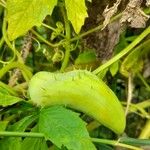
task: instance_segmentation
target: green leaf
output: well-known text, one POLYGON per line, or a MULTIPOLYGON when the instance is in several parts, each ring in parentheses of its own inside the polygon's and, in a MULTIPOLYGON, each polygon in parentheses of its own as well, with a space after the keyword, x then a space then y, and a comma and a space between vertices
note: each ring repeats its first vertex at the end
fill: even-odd
MULTIPOLYGON (((10 131, 19 131, 24 132, 29 125, 34 121, 35 121, 36 118, 37 120, 37 116, 33 115, 25 117, 24 118, 17 122, 13 125, 12 126, 10 129, 10 131)), ((22 138, 20 137, 9 137, 8 140, 9 150, 21 150, 21 148, 22 138)))
POLYGON ((34 26, 40 26, 42 22, 47 15, 51 15, 52 12, 54 8, 57 3, 57 0, 7 0, 7 12, 8 12, 6 17, 8 21, 8 36, 10 40, 13 40, 22 35, 23 35, 30 29, 34 26))
POLYGON ((28 116, 27 116, 17 122, 12 125, 10 130, 13 131, 23 131, 21 132, 25 131, 28 126, 37 119, 37 116, 35 115, 30 115, 28 116))
POLYGON ((90 51, 86 51, 80 54, 79 55, 75 61, 75 65, 80 64, 86 64, 94 62, 96 62, 96 56, 94 52, 90 51))
POLYGON ((14 92, 12 88, 2 82, 0 82, 0 106, 5 107, 10 106, 8 105, 12 105, 18 102, 22 101, 22 99, 18 97, 17 98, 17 93, 15 91, 14 92))
POLYGON ((123 61, 121 65, 120 70, 121 74, 122 74, 126 77, 128 77, 129 73, 132 73, 134 75, 142 70, 144 61, 143 56, 148 55, 149 51, 150 52, 149 50, 150 40, 148 40, 144 42, 135 48, 123 61))
POLYGON ((110 71, 112 76, 115 76, 119 69, 119 62, 117 61, 110 66, 110 71))
POLYGON ((88 17, 87 10, 85 3, 85 0, 65 0, 65 4, 67 12, 68 19, 70 20, 76 33, 78 34, 80 32, 82 25, 84 25, 85 18, 88 17))
MULTIPOLYGON (((48 150, 48 148, 46 142, 44 138, 30 138, 28 137, 24 139, 21 146, 21 150, 48 150)), ((34 128, 32 128, 31 132, 38 132, 37 127, 36 125, 34 128)))
POLYGON ((0 150, 9 150, 9 146, 8 142, 9 144, 8 138, 4 138, 0 139, 0 150))
POLYGON ((65 146, 69 149, 74 150, 96 150, 96 149, 91 141, 88 133, 86 129, 86 123, 81 120, 78 114, 71 111, 61 106, 53 106, 51 107, 45 108, 41 110, 39 121, 39 131, 45 134, 45 138, 50 140, 59 148, 63 147, 61 146, 65 146))
POLYGON ((1 92, 6 93, 14 96, 18 96, 18 94, 13 88, 6 84, 0 81, 0 92, 3 93, 1 92))
POLYGON ((22 99, 18 97, 13 96, 5 94, 0 92, 0 106, 6 107, 7 106, 12 105, 18 102, 22 101, 22 99))
POLYGON ((141 58, 141 52, 139 48, 138 50, 136 49, 132 51, 124 60, 121 65, 120 70, 121 74, 122 74, 126 77, 128 77, 129 73, 133 73, 134 74, 140 71, 141 71, 141 70, 143 66, 143 60, 139 58, 141 58))
POLYGON ((22 145, 21 150, 48 150, 48 148, 46 144, 46 141, 42 138, 25 138, 23 141, 22 145))
POLYGON ((9 122, 10 121, 0 121, 0 131, 5 131, 5 129, 6 129, 9 122))

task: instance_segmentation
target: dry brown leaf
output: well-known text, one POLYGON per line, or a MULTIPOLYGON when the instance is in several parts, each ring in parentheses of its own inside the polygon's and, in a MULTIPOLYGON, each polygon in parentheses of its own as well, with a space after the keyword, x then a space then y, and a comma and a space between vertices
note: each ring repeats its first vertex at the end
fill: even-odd
POLYGON ((150 0, 147 0, 146 3, 147 6, 150 6, 150 0))
POLYGON ((121 24, 125 23, 126 21, 129 25, 130 26, 134 28, 144 28, 146 25, 146 23, 149 18, 149 16, 144 13, 141 9, 142 8, 140 8, 143 1, 144 0, 130 0, 130 1, 127 6, 123 13, 121 20, 120 19, 121 24))
MULTIPOLYGON (((84 49, 87 48, 95 50, 96 55, 98 60, 102 63, 106 62, 108 60, 112 57, 114 48, 117 43, 118 43, 120 35, 122 31, 122 27, 120 25, 119 19, 107 25, 103 31, 99 30, 96 32, 95 32, 84 38, 84 49)), ((103 21, 104 17, 103 18, 102 14, 104 10, 103 8, 107 6, 108 2, 110 5, 111 6, 113 6, 116 1, 117 0, 92 0, 92 7, 88 10, 90 10, 89 13, 90 18, 91 19, 87 18, 89 22, 86 23, 86 30, 99 25, 103 21)), ((122 5, 119 5, 120 10, 122 10, 122 5)))
POLYGON ((107 26, 110 21, 111 17, 117 12, 119 4, 121 3, 121 0, 117 0, 115 4, 114 2, 114 5, 112 7, 108 8, 108 4, 103 13, 103 15, 105 19, 103 23, 103 27, 102 30, 107 26))

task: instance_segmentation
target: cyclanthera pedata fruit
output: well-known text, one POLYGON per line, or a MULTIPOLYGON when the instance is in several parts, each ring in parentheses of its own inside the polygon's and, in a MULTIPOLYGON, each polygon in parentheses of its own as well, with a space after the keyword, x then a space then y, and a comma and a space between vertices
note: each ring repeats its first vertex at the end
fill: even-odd
POLYGON ((70 72, 64 73, 60 73, 40 72, 38 73, 33 76, 29 84, 29 94, 33 103, 37 104, 39 106, 46 107, 44 106, 59 105, 63 105, 74 109, 83 112, 98 121, 102 124, 114 131, 115 133, 119 134, 123 132, 125 127, 125 115, 122 107, 118 99, 111 89, 101 80, 95 75, 92 73, 88 71, 84 70, 75 70, 70 72))

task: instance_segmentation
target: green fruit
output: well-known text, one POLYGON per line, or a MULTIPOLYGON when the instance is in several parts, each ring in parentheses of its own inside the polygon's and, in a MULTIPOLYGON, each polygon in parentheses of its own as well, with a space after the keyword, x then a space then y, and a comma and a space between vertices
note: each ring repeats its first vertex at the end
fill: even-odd
POLYGON ((44 106, 59 105, 63 105, 80 111, 85 113, 98 121, 115 132, 119 134, 123 132, 125 127, 125 115, 122 107, 119 101, 115 95, 107 85, 95 75, 85 70, 76 70, 71 72, 63 73, 56 73, 44 72, 40 72, 35 75, 34 75, 29 84, 29 93, 32 101, 39 106, 46 107, 44 106))

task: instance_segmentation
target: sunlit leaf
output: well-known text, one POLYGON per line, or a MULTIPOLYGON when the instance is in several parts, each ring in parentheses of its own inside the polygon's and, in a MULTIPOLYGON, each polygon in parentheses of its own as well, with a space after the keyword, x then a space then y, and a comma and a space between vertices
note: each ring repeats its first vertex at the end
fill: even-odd
POLYGON ((10 40, 13 40, 22 35, 23 35, 30 29, 34 26, 40 26, 42 22, 47 15, 51 15, 52 12, 54 8, 57 3, 57 0, 7 0, 7 10, 8 12, 6 17, 8 21, 8 36, 10 40))
POLYGON ((76 33, 78 34, 80 32, 82 25, 84 25, 85 18, 88 17, 87 10, 85 3, 85 0, 65 0, 66 7, 68 19, 70 20, 76 33))

